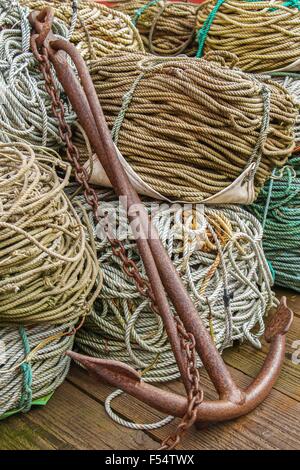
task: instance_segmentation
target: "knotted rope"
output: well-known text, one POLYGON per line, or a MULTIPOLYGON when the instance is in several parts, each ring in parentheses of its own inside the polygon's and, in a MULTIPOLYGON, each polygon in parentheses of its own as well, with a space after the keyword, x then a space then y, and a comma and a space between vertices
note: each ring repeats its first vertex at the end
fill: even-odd
POLYGON ((41 9, 49 5, 54 7, 55 11, 55 16, 61 20, 70 27, 69 39, 75 44, 80 51, 83 57, 87 61, 101 57, 111 53, 116 50, 137 51, 144 51, 143 43, 137 30, 130 20, 129 17, 121 12, 115 11, 103 5, 93 2, 80 0, 70 1, 53 0, 49 1, 43 0, 20 0, 32 9, 41 9))
POLYGON ((112 3, 114 8, 127 14, 132 18, 132 22, 136 25, 141 35, 146 50, 159 55, 176 55, 180 54, 195 55, 197 51, 196 32, 196 18, 199 5, 184 2, 174 3, 164 0, 150 0, 149 2, 142 0, 130 0, 126 2, 117 1, 112 3))
POLYGON ((299 59, 300 51, 300 4, 299 0, 290 1, 276 0, 261 1, 245 0, 207 0, 198 11, 197 18, 198 40, 199 44, 197 58, 210 51, 224 51, 236 54, 239 60, 238 65, 243 70, 254 72, 262 72, 274 70, 290 65, 299 59))
POLYGON ((300 179, 300 156, 295 156, 290 158, 287 165, 283 168, 274 170, 271 178, 266 184, 262 190, 256 202, 248 208, 262 222, 264 229, 263 245, 267 259, 271 264, 276 285, 294 289, 300 293, 300 179))
MULTIPOLYGON (((20 6, 18 1, 0 0, 0 142, 7 142, 24 140, 33 145, 41 145, 49 147, 57 147, 62 144, 61 138, 59 133, 57 120, 53 117, 51 109, 51 100, 45 89, 45 84, 37 63, 30 51, 30 41, 31 27, 28 19, 29 9, 20 6)), ((57 83, 58 88, 61 92, 61 99, 65 106, 66 119, 70 123, 75 120, 75 115, 71 110, 66 97, 62 92, 61 86, 57 83)), ((56 33, 66 38, 69 30, 62 22, 55 20, 56 33)))
POLYGON ((72 349, 74 338, 72 334, 74 323, 68 323, 57 326, 44 325, 27 327, 21 326, 14 326, 0 327, 0 341, 1 345, 0 364, 0 420, 20 411, 28 412, 33 404, 46 403, 58 386, 64 381, 69 369, 70 359, 64 354, 67 350, 72 349))
MULTIPOLYGON (((90 70, 98 96, 115 141, 126 160, 143 180, 158 192, 174 200, 201 201, 228 187, 251 163, 255 163, 255 187, 257 192, 275 166, 282 166, 294 148, 293 131, 298 107, 283 87, 265 78, 252 76, 212 61, 183 58, 174 59, 160 58, 131 53, 108 56, 93 63, 90 70)), ((87 159, 86 142, 79 135, 78 139, 83 157, 87 159)), ((217 58, 221 61, 229 60, 227 55, 217 58)))
POLYGON ((67 186, 71 168, 53 156, 41 155, 36 156, 28 145, 21 144, 17 147, 0 144, 0 323, 35 323, 40 322, 63 323, 88 314, 101 286, 100 272, 92 247, 86 243, 84 231, 76 212, 62 190, 67 186), (55 172, 61 168, 66 172, 62 180, 55 172))
MULTIPOLYGON (((164 245, 218 349, 222 351, 236 340, 249 342, 256 347, 260 347, 259 337, 264 333, 264 317, 275 301, 271 290, 272 278, 262 248, 262 227, 256 219, 238 206, 219 208, 212 206, 175 205, 146 203, 146 207, 164 245)), ((77 347, 85 353, 94 357, 119 360, 128 364, 141 371, 144 380, 150 382, 167 382, 180 376, 161 318, 150 309, 149 300, 137 292, 134 281, 124 273, 119 258, 113 254, 110 244, 104 237, 106 222, 115 223, 113 233, 122 239, 128 256, 138 265, 140 272, 146 276, 132 233, 127 231, 127 218, 114 196, 110 202, 101 196, 100 226, 94 226, 93 231, 99 262, 103 271, 103 288, 94 305, 93 311, 76 337, 77 347)), ((168 423, 172 418, 168 417, 158 423, 144 426, 126 422, 112 412, 110 405, 112 400, 122 392, 116 391, 106 401, 106 409, 113 419, 120 423, 135 429, 152 429, 168 423)), ((88 207, 84 204, 89 213, 90 222, 93 223, 93 216, 88 207)))

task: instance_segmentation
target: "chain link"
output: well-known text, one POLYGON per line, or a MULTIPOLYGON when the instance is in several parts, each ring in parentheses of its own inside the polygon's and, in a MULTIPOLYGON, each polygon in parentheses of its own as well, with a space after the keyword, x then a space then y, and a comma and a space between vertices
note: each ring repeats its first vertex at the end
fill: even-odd
MULTIPOLYGON (((45 80, 45 87, 52 100, 52 113, 57 118, 59 125, 59 133, 62 140, 66 145, 67 157, 74 169, 76 180, 83 188, 85 198, 87 202, 91 207, 96 221, 99 222, 99 204, 96 191, 89 185, 89 176, 85 167, 81 165, 79 152, 72 140, 72 131, 65 118, 65 109, 58 92, 52 72, 51 65, 47 48, 44 45, 39 53, 37 46, 34 44, 33 52, 40 65, 41 71, 45 80)), ((193 425, 196 419, 197 409, 203 400, 203 392, 200 387, 200 378, 196 363, 195 339, 192 333, 188 333, 179 317, 175 317, 177 329, 181 344, 182 351, 186 354, 187 364, 187 373, 190 384, 190 389, 187 397, 188 405, 187 410, 176 430, 163 441, 159 450, 170 450, 175 448, 180 442, 184 433, 193 425)), ((151 302, 151 307, 154 312, 159 314, 154 295, 148 280, 144 279, 141 275, 135 262, 127 256, 125 247, 121 241, 109 236, 109 227, 107 227, 107 237, 112 247, 113 254, 119 258, 122 262, 124 272, 133 279, 140 294, 144 297, 148 297, 151 302)))

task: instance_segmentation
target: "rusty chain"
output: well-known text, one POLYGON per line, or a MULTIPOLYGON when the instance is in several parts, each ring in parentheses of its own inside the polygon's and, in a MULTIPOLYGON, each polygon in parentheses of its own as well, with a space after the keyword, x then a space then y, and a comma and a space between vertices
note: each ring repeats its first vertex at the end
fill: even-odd
MULTIPOLYGON (((72 131, 65 118, 65 110, 57 89, 53 75, 51 65, 47 48, 43 45, 39 51, 33 35, 31 43, 33 53, 38 62, 45 81, 45 89, 50 96, 52 101, 52 113, 57 118, 59 125, 59 133, 62 140, 66 146, 67 157, 74 169, 76 181, 83 187, 84 196, 87 202, 91 207, 96 221, 99 222, 99 216, 98 212, 99 204, 96 191, 89 185, 89 176, 85 167, 81 165, 79 153, 77 147, 73 144, 72 137, 72 131)), ((176 315, 175 319, 178 333, 183 351, 186 355, 187 363, 187 373, 190 384, 190 389, 187 396, 188 405, 187 410, 176 430, 163 441, 159 450, 173 450, 180 442, 184 433, 193 425, 196 419, 197 408, 203 400, 203 391, 200 386, 200 379, 199 372, 196 365, 196 358, 195 339, 192 333, 187 332, 181 320, 176 315)), ((127 256, 125 247, 121 241, 114 238, 110 237, 107 229, 107 237, 112 247, 113 252, 122 262, 124 272, 133 279, 139 292, 142 296, 150 298, 151 302, 150 306, 155 313, 159 314, 151 287, 148 281, 142 277, 135 262, 127 256)))

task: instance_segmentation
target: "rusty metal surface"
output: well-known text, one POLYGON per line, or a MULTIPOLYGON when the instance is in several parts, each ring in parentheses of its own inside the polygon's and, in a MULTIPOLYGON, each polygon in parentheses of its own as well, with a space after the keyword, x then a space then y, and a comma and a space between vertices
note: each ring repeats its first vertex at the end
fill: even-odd
POLYGON ((278 335, 283 335, 287 333, 291 325, 293 318, 293 314, 292 310, 288 308, 287 304, 286 297, 282 297, 281 301, 276 313, 268 323, 266 329, 265 334, 265 338, 267 342, 271 342, 272 339, 278 335))
POLYGON ((69 158, 74 167, 77 179, 83 186, 88 201, 97 215, 98 202, 95 192, 89 185, 87 176, 79 163, 78 156, 72 142, 71 130, 66 124, 54 83, 50 65, 50 61, 89 139, 89 140, 118 196, 127 196, 127 207, 129 220, 139 224, 141 237, 136 240, 141 257, 144 263, 149 282, 145 282, 140 276, 134 264, 128 260, 122 244, 117 240, 111 240, 115 253, 122 260, 125 271, 134 278, 138 289, 151 298, 153 309, 161 315, 187 392, 187 398, 165 392, 141 381, 135 370, 123 365, 86 357, 70 352, 69 355, 83 364, 98 378, 129 393, 161 411, 184 418, 175 433, 163 443, 163 449, 175 447, 184 431, 196 421, 216 422, 236 417, 251 411, 268 395, 279 373, 284 356, 285 342, 285 334, 291 322, 292 313, 282 301, 275 318, 267 330, 266 337, 271 343, 270 350, 261 372, 248 389, 242 391, 234 382, 182 283, 170 259, 153 228, 151 229, 153 236, 148 239, 149 223, 148 216, 136 192, 133 188, 119 160, 90 76, 84 62, 76 48, 65 40, 56 38, 51 31, 53 12, 49 7, 40 12, 33 12, 30 17, 33 30, 31 45, 35 56, 40 62, 47 86, 53 101, 53 113, 59 120, 62 137, 66 143, 69 158), (219 395, 220 400, 211 402, 204 401, 198 372, 195 366, 196 350, 199 355, 219 395), (67 54, 71 57, 77 69, 79 80, 68 63, 67 54), (170 312, 169 300, 173 304, 178 316, 178 321, 170 312), (138 205, 139 212, 129 210, 134 205, 138 205))

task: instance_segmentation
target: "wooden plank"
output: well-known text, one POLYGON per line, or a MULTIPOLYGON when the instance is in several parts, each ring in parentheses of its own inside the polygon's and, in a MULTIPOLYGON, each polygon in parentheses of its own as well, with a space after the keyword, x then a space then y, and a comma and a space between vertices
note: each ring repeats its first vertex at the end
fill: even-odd
POLYGON ((57 438, 49 433, 44 429, 40 429, 37 434, 32 428, 25 415, 17 415, 0 422, 0 449, 3 450, 53 450, 63 443, 57 438))
POLYGON ((57 392, 47 407, 47 413, 43 413, 40 409, 29 415, 29 419, 35 424, 47 429, 56 435, 63 436, 65 442, 69 448, 103 450, 117 449, 121 450, 132 449, 152 449, 157 447, 157 443, 148 436, 146 434, 132 430, 126 431, 126 439, 124 439, 124 429, 117 425, 112 420, 108 420, 103 407, 99 406, 98 402, 85 394, 77 388, 66 382, 57 392))
POLYGON ((0 449, 58 449, 62 450, 73 449, 117 450, 156 449, 159 444, 146 434, 139 431, 127 430, 125 435, 123 429, 112 421, 108 419, 102 406, 97 402, 66 381, 56 392, 46 407, 33 409, 28 415, 14 417, 0 424, 0 449))
MULTIPOLYGON (((269 398, 256 410, 247 416, 238 419, 229 423, 224 423, 200 431, 190 430, 179 448, 191 450, 198 449, 300 449, 299 439, 300 425, 298 417, 300 412, 300 404, 294 400, 273 389, 269 398)), ((154 422, 163 417, 160 413, 133 399, 124 395, 115 400, 114 407, 115 411, 137 422, 154 422)), ((78 367, 74 367, 69 378, 72 382, 102 403, 112 389, 104 385, 97 383, 78 367)), ((175 428, 175 421, 164 428, 149 432, 150 436, 155 439, 163 439, 175 428)), ((206 398, 210 399, 215 396, 215 392, 206 374, 201 373, 206 398)), ((237 370, 230 368, 231 372, 235 378, 243 387, 249 383, 249 377, 237 370)), ((168 388, 182 393, 181 385, 177 382, 171 384, 168 388)))

